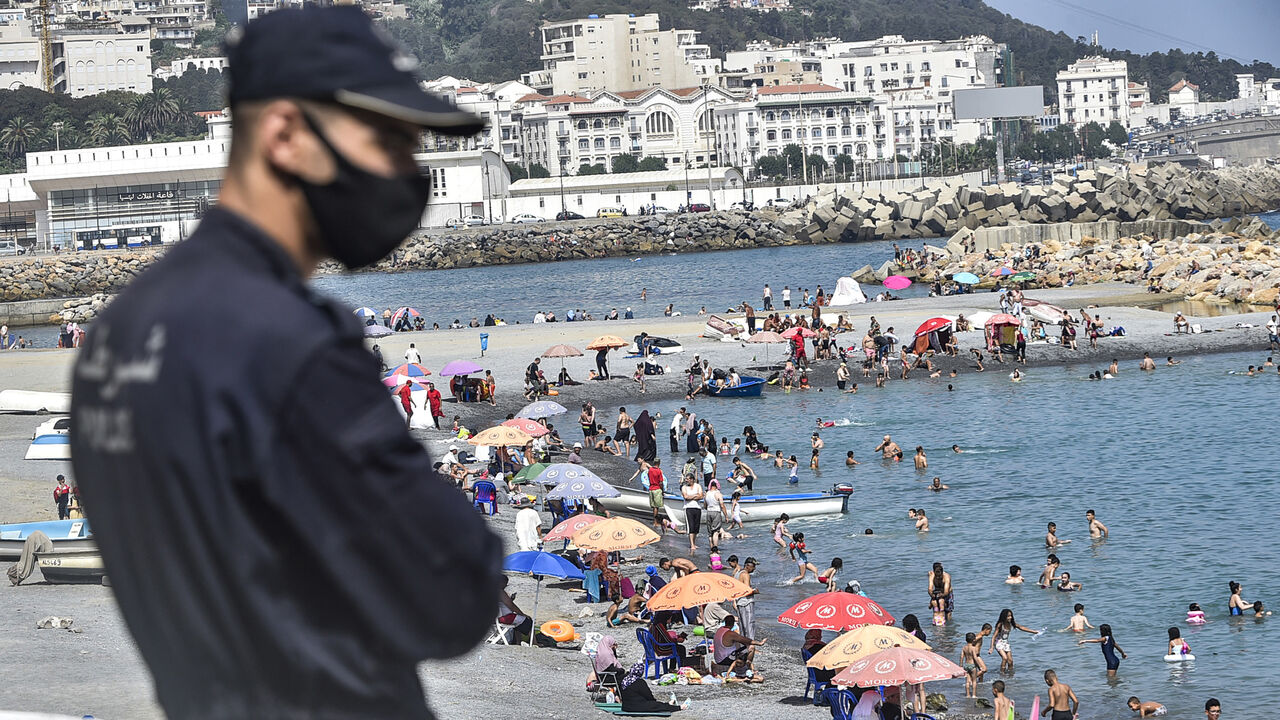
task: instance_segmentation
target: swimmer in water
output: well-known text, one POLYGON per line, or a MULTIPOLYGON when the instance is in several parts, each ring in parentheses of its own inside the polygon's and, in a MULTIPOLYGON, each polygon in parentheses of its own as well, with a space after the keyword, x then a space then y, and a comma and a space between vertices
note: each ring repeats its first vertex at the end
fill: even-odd
POLYGON ((917 509, 917 520, 915 524, 915 529, 919 532, 929 532, 929 522, 924 509, 922 508, 917 509))
POLYGON ((1186 623, 1194 625, 1205 624, 1206 620, 1204 613, 1198 603, 1190 603, 1186 619, 1186 623))
POLYGON ((1150 356, 1150 352, 1145 352, 1139 368, 1144 371, 1152 371, 1156 369, 1155 361, 1150 356))
POLYGON ((934 477, 930 486, 928 490, 935 492, 940 492, 949 489, 949 486, 941 483, 940 477, 934 477))
POLYGON ((1025 581, 1022 575, 1020 566, 1016 565, 1011 565, 1009 569, 1009 574, 1005 581, 1006 584, 1021 584, 1025 581))
POLYGON ((1047 532, 1045 536, 1045 546, 1050 549, 1060 547, 1071 542, 1068 540, 1062 540, 1056 537, 1056 523, 1050 521, 1047 526, 1047 532))
POLYGON ((1058 590, 1062 592, 1072 592, 1082 589, 1082 583, 1074 582, 1070 581, 1070 572, 1063 572, 1060 577, 1060 582, 1057 587, 1058 590))
POLYGON ((1087 629, 1094 629, 1084 614, 1084 605, 1077 602, 1074 606, 1074 613, 1064 631, 1079 632, 1083 632, 1087 629))
POLYGON ((1060 561, 1056 554, 1048 554, 1045 566, 1038 581, 1038 585, 1042 588, 1048 588, 1053 582, 1058 580, 1057 571, 1060 566, 1060 561))
POLYGON ((957 444, 953 444, 951 447, 952 451, 956 454, 960 454, 964 452, 957 444))
POLYGON ((1172 356, 1167 357, 1166 366, 1171 367, 1180 364, 1180 361, 1175 360, 1172 356))
POLYGON ((1167 709, 1163 704, 1153 701, 1141 702, 1137 696, 1131 696, 1127 702, 1128 707, 1134 712, 1138 712, 1140 718, 1155 717, 1167 715, 1167 709))
POLYGON ((1023 377, 1022 373, 1016 368, 1015 368, 1010 375, 1011 381, 1016 382, 1020 382, 1023 377))
POLYGON ((928 468, 928 463, 926 455, 922 446, 918 446, 915 450, 914 460, 915 468, 918 470, 924 470, 928 468))
POLYGON ((882 458, 886 460, 892 459, 901 452, 897 443, 892 440, 890 435, 885 435, 881 443, 875 447, 874 451, 878 451, 882 452, 882 458))
POLYGON ((854 457, 854 452, 851 450, 847 452, 845 462, 846 466, 850 467, 855 466, 861 464, 854 457))
POLYGON ((1106 538, 1109 537, 1109 531, 1106 526, 1096 519, 1095 511, 1090 509, 1086 511, 1086 518, 1089 528, 1090 537, 1096 539, 1106 538))

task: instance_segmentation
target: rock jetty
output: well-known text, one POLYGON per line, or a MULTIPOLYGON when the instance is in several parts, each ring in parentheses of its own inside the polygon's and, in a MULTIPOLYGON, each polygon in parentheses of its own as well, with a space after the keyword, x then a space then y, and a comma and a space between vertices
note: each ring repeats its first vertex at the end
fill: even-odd
POLYGON ((1022 187, 1015 183, 977 187, 950 185, 910 192, 891 191, 854 197, 823 193, 801 208, 780 214, 779 222, 804 243, 920 238, 949 236, 964 228, 970 229, 1044 223, 1153 220, 1205 220, 1268 211, 1280 207, 1280 167, 1233 168, 1209 171, 1190 171, 1175 163, 1081 170, 1074 176, 1059 174, 1051 185, 1022 187))

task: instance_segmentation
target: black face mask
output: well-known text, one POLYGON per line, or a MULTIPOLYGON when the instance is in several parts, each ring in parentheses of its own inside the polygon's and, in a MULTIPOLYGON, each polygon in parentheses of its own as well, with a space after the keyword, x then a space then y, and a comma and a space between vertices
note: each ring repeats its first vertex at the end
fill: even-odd
POLYGON ((305 122, 333 157, 337 173, 331 182, 321 185, 297 178, 318 230, 323 247, 332 257, 349 269, 368 267, 389 255, 418 225, 429 198, 430 179, 417 173, 389 178, 371 173, 356 166, 337 150, 311 118, 304 113, 305 122))

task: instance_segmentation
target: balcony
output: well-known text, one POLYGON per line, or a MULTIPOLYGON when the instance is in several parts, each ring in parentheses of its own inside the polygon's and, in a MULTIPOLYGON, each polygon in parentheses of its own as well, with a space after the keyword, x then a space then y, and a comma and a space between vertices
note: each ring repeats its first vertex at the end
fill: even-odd
POLYGON ((569 129, 558 129, 555 134, 557 138, 565 138, 569 137, 570 133, 569 129))

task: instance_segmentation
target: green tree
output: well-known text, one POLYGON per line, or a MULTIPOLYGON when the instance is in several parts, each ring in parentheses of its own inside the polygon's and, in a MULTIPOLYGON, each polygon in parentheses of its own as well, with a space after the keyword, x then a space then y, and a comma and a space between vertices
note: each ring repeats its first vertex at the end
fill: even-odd
POLYGON ((828 163, 822 155, 814 153, 810 154, 806 157, 807 166, 807 170, 810 180, 818 178, 825 172, 828 167, 828 163))
POLYGON ((548 178, 552 176, 549 170, 540 164, 536 163, 529 166, 529 178, 548 178))
POLYGON ((580 165, 576 175, 591 175, 606 174, 607 170, 603 164, 587 164, 585 163, 580 165))
POLYGON ((613 157, 611 163, 611 172, 617 174, 638 172, 640 168, 640 164, 635 155, 629 154, 621 154, 613 157))
POLYGON ((12 157, 16 157, 24 155, 32 145, 38 141, 42 133, 39 127, 21 117, 13 117, 6 124, 0 134, 0 149, 12 157))
POLYGON ((1128 141, 1128 131, 1118 122, 1114 121, 1107 127, 1105 137, 1109 142, 1118 147, 1126 145, 1128 141))
POLYGON ((793 143, 785 146, 782 150, 782 156, 786 162, 786 166, 794 176, 801 174, 804 162, 803 158, 804 154, 802 148, 798 145, 793 143))
POLYGON ((95 146, 104 146, 130 143, 130 135, 128 123, 120 116, 113 113, 104 113, 100 112, 92 116, 88 121, 85 128, 87 137, 90 143, 95 146))
POLYGON ((756 170, 763 176, 770 178, 778 178, 787 175, 787 160, 784 156, 770 155, 765 155, 760 157, 756 161, 756 170))
POLYGON ((667 165, 666 158, 659 156, 647 156, 639 161, 638 169, 645 172, 667 170, 667 165))
POLYGON ((162 87, 155 89, 144 95, 139 95, 130 102, 125 112, 125 120, 138 137, 144 137, 149 141, 152 137, 175 121, 183 113, 179 103, 171 90, 162 87))
POLYGON ((846 176, 855 168, 857 163, 853 157, 845 153, 841 153, 834 158, 832 164, 835 170, 836 175, 841 177, 846 176))
POLYGON ((523 167, 518 164, 510 162, 506 163, 512 181, 522 180, 528 178, 529 174, 523 167))

